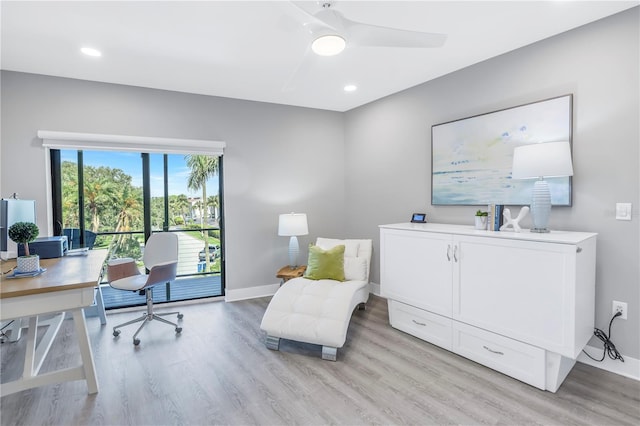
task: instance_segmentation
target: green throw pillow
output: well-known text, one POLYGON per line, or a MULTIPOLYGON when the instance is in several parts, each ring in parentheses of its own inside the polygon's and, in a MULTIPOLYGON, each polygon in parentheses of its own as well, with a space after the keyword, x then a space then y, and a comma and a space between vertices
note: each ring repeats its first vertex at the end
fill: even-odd
POLYGON ((315 280, 326 279, 341 281, 345 281, 344 268, 344 259, 345 245, 338 245, 328 250, 325 250, 310 243, 309 248, 309 253, 307 267, 304 276, 309 279, 315 280))

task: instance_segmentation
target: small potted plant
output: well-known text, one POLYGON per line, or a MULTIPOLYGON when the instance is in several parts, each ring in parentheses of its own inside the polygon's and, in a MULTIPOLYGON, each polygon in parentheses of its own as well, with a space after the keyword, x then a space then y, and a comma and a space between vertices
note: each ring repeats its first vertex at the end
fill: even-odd
POLYGON ((479 210, 478 209, 475 215, 475 229, 480 230, 486 230, 487 228, 487 224, 488 212, 479 210))
POLYGON ((35 240, 39 234, 39 229, 36 224, 29 222, 16 222, 8 228, 8 235, 10 239, 18 244, 23 244, 25 255, 17 257, 17 262, 16 273, 23 273, 40 271, 39 258, 38 254, 30 255, 29 248, 29 243, 35 240))

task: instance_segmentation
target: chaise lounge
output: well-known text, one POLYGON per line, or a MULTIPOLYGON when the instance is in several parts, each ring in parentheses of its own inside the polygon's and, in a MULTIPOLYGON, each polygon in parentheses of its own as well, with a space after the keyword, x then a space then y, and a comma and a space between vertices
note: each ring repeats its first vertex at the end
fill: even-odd
POLYGON ((318 238, 314 247, 310 247, 309 265, 304 277, 294 278, 286 282, 275 294, 269 304, 262 319, 261 328, 267 333, 266 342, 267 349, 279 350, 280 339, 285 339, 314 344, 322 346, 322 359, 336 361, 338 349, 344 345, 351 316, 356 307, 363 310, 369 296, 369 273, 372 250, 372 240, 353 239, 343 240, 318 238), (322 271, 323 266, 317 267, 313 258, 316 251, 320 252, 322 256, 331 251, 344 252, 343 262, 344 280, 340 280, 340 276, 334 276, 334 271, 322 271))

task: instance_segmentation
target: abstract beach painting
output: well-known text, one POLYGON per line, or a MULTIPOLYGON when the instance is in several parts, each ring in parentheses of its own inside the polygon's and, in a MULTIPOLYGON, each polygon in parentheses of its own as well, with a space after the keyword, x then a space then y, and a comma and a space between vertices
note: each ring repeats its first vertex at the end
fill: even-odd
MULTIPOLYGON (((512 180, 511 175, 514 147, 540 142, 571 141, 572 133, 572 94, 554 98, 432 126, 432 205, 483 205, 487 204, 530 205, 534 180, 512 180)), ((549 183, 553 205, 571 205, 571 177, 545 179, 549 183)))

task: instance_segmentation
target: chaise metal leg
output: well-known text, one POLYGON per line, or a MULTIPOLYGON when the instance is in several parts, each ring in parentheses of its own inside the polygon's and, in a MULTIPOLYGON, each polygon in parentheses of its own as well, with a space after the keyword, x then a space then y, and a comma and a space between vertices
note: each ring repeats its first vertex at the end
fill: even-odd
POLYGON ((337 348, 334 347, 322 346, 322 358, 323 360, 336 361, 337 359, 337 348))
POLYGON ((278 337, 268 335, 265 342, 266 346, 268 349, 278 351, 279 349, 280 338, 278 337))

